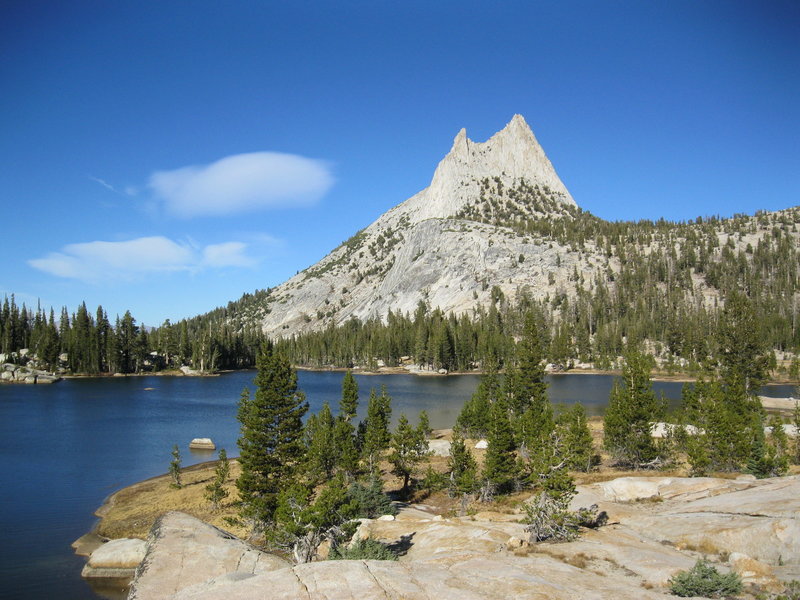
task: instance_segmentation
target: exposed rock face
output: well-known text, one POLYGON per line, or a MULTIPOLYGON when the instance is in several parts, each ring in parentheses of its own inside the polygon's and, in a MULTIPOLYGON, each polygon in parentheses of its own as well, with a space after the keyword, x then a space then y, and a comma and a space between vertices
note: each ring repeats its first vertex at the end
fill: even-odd
POLYGON ((432 440, 428 440, 429 451, 435 456, 448 457, 450 454, 451 443, 449 440, 437 439, 432 440))
POLYGON ((568 216, 578 208, 522 116, 516 114, 505 128, 481 144, 470 140, 463 129, 457 135, 450 151, 436 168, 430 186, 393 208, 320 261, 273 290, 266 301, 250 305, 248 318, 263 324, 264 331, 275 336, 286 336, 354 318, 385 318, 388 311, 413 312, 421 300, 448 312, 460 313, 490 301, 490 286, 498 285, 509 298, 524 288, 535 296, 545 296, 551 280, 564 285, 576 268, 582 272, 593 264, 607 264, 601 252, 593 259, 591 249, 585 249, 583 258, 556 245, 516 234, 510 229, 482 223, 476 217, 491 211, 489 196, 500 198, 520 214, 530 217, 568 216), (514 199, 508 195, 522 187, 529 191, 514 199))
POLYGON ((10 383, 45 384, 50 384, 59 381, 61 378, 53 374, 36 369, 25 367, 10 363, 0 364, 0 381, 10 383))
POLYGON ((776 592, 800 571, 800 476, 757 481, 698 478, 626 478, 580 487, 576 503, 596 502, 611 515, 612 524, 598 530, 587 531, 575 542, 529 544, 520 516, 485 512, 468 517, 448 519, 427 513, 424 506, 403 508, 396 519, 364 519, 356 535, 385 541, 405 550, 399 562, 365 561, 316 562, 292 567, 186 515, 171 513, 157 523, 148 543, 147 555, 130 596, 139 600, 169 598, 177 600, 246 599, 257 597, 317 599, 403 598, 407 599, 522 598, 557 600, 664 598, 660 591, 678 571, 690 569, 698 558, 706 555, 721 571, 736 570, 747 581, 776 592))
POLYGON ((147 544, 147 552, 136 574, 136 578, 128 598, 150 600, 171 598, 178 591, 193 584, 218 576, 242 577, 286 567, 288 563, 279 557, 261 552, 235 537, 184 513, 170 512, 161 517, 153 526, 147 544))
POLYGON ((93 551, 81 574, 84 578, 133 578, 136 569, 140 564, 145 556, 146 544, 143 540, 123 538, 109 541, 93 551))

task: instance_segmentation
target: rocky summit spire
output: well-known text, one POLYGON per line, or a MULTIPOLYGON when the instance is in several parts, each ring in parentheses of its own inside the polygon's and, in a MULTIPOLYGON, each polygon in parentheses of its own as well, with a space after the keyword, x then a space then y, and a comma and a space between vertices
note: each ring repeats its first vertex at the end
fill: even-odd
POLYGON ((524 288, 540 298, 551 292, 553 281, 562 286, 582 263, 557 243, 542 244, 533 237, 516 235, 505 222, 491 222, 497 205, 523 219, 547 219, 570 218, 575 203, 522 116, 516 114, 503 129, 481 144, 470 140, 464 128, 456 134, 451 149, 438 165, 429 186, 387 212, 315 264, 273 290, 267 303, 260 308, 262 330, 271 335, 285 336, 344 323, 351 319, 385 318, 389 310, 402 314, 412 314, 421 302, 457 315, 493 301, 488 281, 510 298, 524 288))
POLYGON ((505 186, 512 187, 524 179, 530 185, 546 186, 556 198, 568 205, 576 206, 575 202, 553 167, 524 118, 517 113, 506 126, 485 142, 479 144, 469 139, 465 129, 461 129, 455 137, 450 151, 437 166, 430 186, 399 206, 397 212, 407 215, 413 223, 429 218, 450 218, 479 195, 478 182, 487 177, 492 178, 499 177, 505 186))

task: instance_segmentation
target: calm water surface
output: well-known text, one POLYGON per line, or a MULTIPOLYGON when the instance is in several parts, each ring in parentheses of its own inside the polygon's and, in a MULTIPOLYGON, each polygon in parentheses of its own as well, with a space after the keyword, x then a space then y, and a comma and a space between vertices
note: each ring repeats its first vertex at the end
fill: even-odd
MULTIPOLYGON (((216 458, 214 453, 188 451, 188 442, 194 437, 211 437, 219 448, 226 448, 231 456, 238 456, 236 408, 241 389, 252 384, 252 370, 208 378, 154 377, 107 378, 66 380, 51 386, 0 385, 0 599, 24 599, 58 598, 66 600, 98 597, 79 575, 85 559, 74 555, 69 544, 91 529, 96 520, 92 513, 109 494, 132 483, 164 473, 168 467, 172 445, 179 444, 185 466, 216 458)), ((427 409, 434 428, 450 427, 479 382, 478 376, 422 377, 408 375, 356 376, 360 389, 361 418, 365 414, 369 388, 385 385, 393 400, 394 420, 404 411, 413 421, 421 409, 427 409)), ((549 394, 553 403, 583 402, 590 414, 602 414, 614 377, 602 375, 557 375, 549 378, 549 394)), ((342 373, 300 371, 299 382, 314 412, 327 400, 335 411, 340 394, 342 373)), ((676 401, 680 396, 680 382, 656 382, 655 390, 676 401)), ((794 394, 793 386, 769 386, 764 393, 778 397, 794 394)))

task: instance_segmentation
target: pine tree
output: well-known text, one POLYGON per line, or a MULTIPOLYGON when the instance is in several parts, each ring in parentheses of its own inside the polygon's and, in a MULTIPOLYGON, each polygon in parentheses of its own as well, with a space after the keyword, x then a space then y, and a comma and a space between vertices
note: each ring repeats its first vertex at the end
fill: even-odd
POLYGON ((793 421, 795 435, 793 459, 794 464, 800 464, 800 401, 796 401, 793 413, 793 421))
POLYGON ((275 514, 276 529, 274 541, 279 545, 290 547, 295 561, 300 564, 310 562, 314 557, 321 542, 328 538, 334 550, 342 540, 343 534, 342 525, 357 515, 358 504, 348 497, 347 488, 343 479, 337 476, 328 482, 315 496, 307 486, 297 483, 288 486, 281 490, 277 499, 275 514))
POLYGON ((206 491, 204 495, 207 500, 211 503, 214 510, 218 510, 221 502, 230 494, 225 487, 230 470, 230 466, 225 449, 219 450, 219 459, 215 471, 214 480, 204 488, 206 491))
POLYGON ((312 481, 322 482, 328 479, 332 476, 337 460, 337 450, 335 442, 335 421, 332 415, 329 404, 325 402, 319 413, 310 417, 305 427, 306 447, 306 453, 305 457, 307 472, 312 481))
POLYGON ((454 432, 450 448, 450 455, 448 461, 448 467, 450 472, 449 479, 449 490, 451 495, 460 494, 469 494, 475 491, 478 486, 477 473, 477 464, 474 457, 466 445, 463 438, 456 432, 454 432))
POLYGON ((653 422, 659 421, 665 410, 665 401, 656 399, 649 376, 650 364, 649 358, 636 351, 631 351, 626 355, 623 369, 622 382, 615 381, 604 418, 604 445, 617 464, 638 468, 652 466, 659 458, 659 450, 651 435, 653 422))
POLYGON ((339 415, 350 422, 356 415, 358 406, 358 384, 349 369, 343 378, 342 387, 342 395, 339 406, 339 415))
POLYGON ((272 345, 266 343, 257 359, 258 372, 254 381, 256 388, 255 396, 251 398, 248 389, 244 390, 241 397, 237 417, 241 425, 241 435, 239 439, 241 474, 237 481, 242 507, 242 515, 263 525, 272 522, 279 491, 293 482, 303 454, 302 435, 303 430, 302 419, 308 408, 304 394, 297 390, 297 375, 286 359, 275 353, 272 345))
POLYGON ((358 469, 359 456, 355 441, 355 429, 350 421, 356 416, 358 408, 358 384, 349 369, 343 378, 342 387, 342 394, 339 405, 339 414, 336 419, 333 434, 333 442, 335 449, 335 465, 348 479, 354 476, 358 469))
POLYGON ((522 338, 517 347, 517 365, 507 376, 510 406, 516 418, 516 427, 517 445, 532 448, 544 442, 553 430, 553 410, 547 395, 547 385, 545 378, 544 359, 540 333, 533 311, 529 311, 525 316, 522 338))
POLYGON ((173 481, 172 486, 179 489, 182 487, 181 476, 181 456, 177 445, 174 445, 171 453, 172 457, 169 467, 169 473, 173 481))
POLYGON ((780 417, 776 415, 772 415, 769 422, 769 443, 775 450, 776 469, 782 476, 788 471, 792 452, 789 446, 789 437, 783 429, 783 422, 780 417))
POLYGON ((505 401, 501 399, 493 404, 491 408, 491 420, 489 432, 487 439, 488 444, 482 477, 488 484, 486 492, 482 494, 485 499, 491 496, 493 492, 506 493, 512 490, 517 473, 513 432, 509 419, 505 401))
POLYGON ((597 457, 594 451, 593 440, 588 424, 585 409, 581 403, 575 403, 558 418, 558 427, 563 430, 564 447, 567 454, 570 458, 568 465, 570 469, 587 472, 597 463, 597 457))
POLYGON ((423 430, 419 427, 413 429, 405 415, 401 413, 397 428, 391 439, 391 451, 388 459, 393 467, 392 473, 403 478, 402 494, 408 492, 410 480, 418 463, 422 462, 428 454, 428 446, 423 430))
POLYGON ((421 431, 423 433, 424 439, 429 439, 432 432, 431 428, 428 414, 426 410, 422 410, 419 415, 419 422, 418 427, 421 431))
POLYGON ((758 478, 778 477, 784 475, 788 468, 788 460, 786 456, 780 454, 779 449, 775 446, 767 443, 762 429, 761 435, 757 435, 751 445, 751 453, 747 461, 746 471, 758 478))
POLYGON ((473 439, 482 439, 489 433, 491 405, 500 398, 501 387, 494 361, 489 360, 487 364, 485 373, 481 378, 476 391, 470 400, 465 403, 456 421, 456 428, 460 430, 462 434, 473 439))
POLYGON ((551 435, 548 441, 536 455, 536 463, 531 466, 536 477, 534 484, 539 491, 530 502, 524 505, 527 517, 523 520, 529 525, 525 528, 530 534, 530 542, 537 542, 550 539, 557 540, 570 540, 576 537, 582 520, 592 517, 591 510, 582 509, 576 513, 569 510, 569 505, 576 492, 574 481, 568 471, 572 458, 566 444, 565 428, 557 428, 551 435))
POLYGON ((364 424, 362 455, 367 462, 370 473, 376 469, 381 454, 388 446, 390 441, 389 424, 391 417, 391 400, 384 387, 381 391, 381 395, 377 396, 374 389, 370 393, 366 420, 364 424))
POLYGON ((746 296, 738 292, 733 292, 728 296, 720 320, 717 336, 722 378, 733 396, 742 397, 752 396, 763 384, 768 374, 768 359, 761 329, 751 302, 746 296))

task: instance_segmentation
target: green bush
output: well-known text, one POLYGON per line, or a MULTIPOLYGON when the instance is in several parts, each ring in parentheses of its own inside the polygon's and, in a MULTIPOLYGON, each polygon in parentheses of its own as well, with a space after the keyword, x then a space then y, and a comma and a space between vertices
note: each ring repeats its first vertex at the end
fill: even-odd
POLYGON ((382 490, 382 482, 376 478, 372 478, 368 485, 360 482, 355 482, 350 485, 347 493, 349 499, 357 504, 357 508, 356 513, 358 518, 375 518, 385 515, 397 515, 397 508, 382 490))
POLYGON ((740 576, 734 572, 724 575, 718 572, 716 568, 710 565, 705 560, 698 560, 691 570, 680 572, 670 579, 670 589, 672 594, 682 597, 688 597, 699 596, 711 598, 717 598, 739 593, 742 589, 742 582, 740 576))
POLYGON ((397 555, 385 544, 373 539, 356 540, 349 547, 343 546, 331 549, 328 559, 331 560, 397 560, 397 555))

